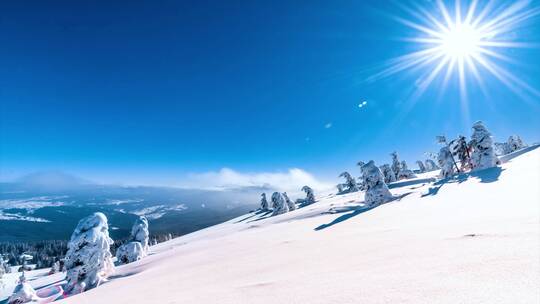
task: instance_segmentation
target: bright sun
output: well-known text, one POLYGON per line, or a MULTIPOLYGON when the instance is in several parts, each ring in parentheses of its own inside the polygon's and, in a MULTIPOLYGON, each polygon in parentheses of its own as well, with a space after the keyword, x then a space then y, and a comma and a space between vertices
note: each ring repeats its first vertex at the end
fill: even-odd
POLYGON ((435 0, 434 12, 419 5, 413 8, 402 6, 415 20, 393 16, 400 23, 417 31, 413 38, 403 38, 403 40, 415 43, 420 50, 388 60, 383 70, 367 79, 371 81, 405 71, 420 71, 424 72, 415 82, 416 89, 411 99, 416 99, 437 79, 442 79, 441 92, 445 90, 448 82, 452 75, 457 75, 462 105, 467 104, 467 83, 474 79, 476 84, 485 94, 488 90, 483 77, 487 73, 493 76, 512 91, 524 99, 539 98, 540 92, 529 85, 503 66, 520 62, 507 56, 509 48, 526 48, 535 47, 535 43, 516 42, 518 30, 524 23, 540 14, 540 6, 533 6, 529 0, 519 0, 503 3, 498 6, 491 1, 472 0, 467 7, 462 7, 459 0, 454 1, 455 6, 449 10, 442 0, 435 0))
POLYGON ((457 24, 451 29, 442 35, 440 42, 441 51, 445 53, 446 56, 461 60, 475 56, 478 56, 481 39, 482 36, 479 31, 469 24, 457 24))

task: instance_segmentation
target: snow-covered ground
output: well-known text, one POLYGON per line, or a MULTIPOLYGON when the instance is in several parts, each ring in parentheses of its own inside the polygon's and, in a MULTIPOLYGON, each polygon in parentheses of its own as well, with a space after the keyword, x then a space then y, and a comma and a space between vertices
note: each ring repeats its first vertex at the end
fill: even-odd
POLYGON ((540 148, 517 156, 497 168, 459 176, 451 180, 435 182, 431 179, 437 172, 422 174, 415 180, 391 185, 390 190, 399 199, 370 210, 363 208, 363 193, 340 195, 328 194, 321 196, 316 204, 286 214, 273 217, 252 213, 212 227, 151 247, 150 256, 140 261, 119 267, 109 282, 97 288, 62 301, 71 303, 311 303, 540 303, 540 162, 540 148))

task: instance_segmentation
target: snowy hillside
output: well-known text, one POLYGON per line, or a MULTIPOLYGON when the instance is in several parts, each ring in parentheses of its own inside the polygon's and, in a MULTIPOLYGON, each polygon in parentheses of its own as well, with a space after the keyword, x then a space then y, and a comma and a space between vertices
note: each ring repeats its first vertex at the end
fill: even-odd
POLYGON ((390 190, 399 199, 370 210, 363 208, 363 193, 319 195, 316 204, 282 215, 271 217, 267 215, 251 213, 221 224, 151 247, 150 256, 138 262, 119 267, 110 281, 100 287, 67 299, 62 303, 367 303, 540 303, 540 188, 540 148, 506 161, 501 167, 461 175, 452 180, 435 182, 432 178, 437 172, 425 173, 416 179, 391 185, 390 190))

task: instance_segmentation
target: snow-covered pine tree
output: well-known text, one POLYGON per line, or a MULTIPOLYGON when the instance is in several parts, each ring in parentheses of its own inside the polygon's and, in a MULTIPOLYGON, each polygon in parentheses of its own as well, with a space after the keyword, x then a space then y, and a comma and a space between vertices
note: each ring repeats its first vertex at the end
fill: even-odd
POLYGON ((359 190, 360 190, 364 191, 366 188, 363 181, 362 172, 362 166, 366 163, 362 161, 358 161, 357 164, 360 168, 360 175, 358 179, 358 186, 359 190))
POLYGON ((512 135, 508 138, 507 142, 508 148, 509 146, 509 151, 510 153, 515 151, 526 147, 527 146, 518 135, 512 135))
POLYGON ((440 169, 435 162, 431 159, 426 159, 425 162, 426 169, 429 171, 432 171, 440 169))
POLYGON ((356 181, 349 173, 345 171, 338 176, 341 177, 345 178, 346 182, 345 180, 344 186, 348 189, 345 190, 350 193, 351 192, 356 192, 358 191, 358 187, 356 183, 356 181))
POLYGON ((273 211, 273 215, 277 215, 285 213, 289 212, 288 207, 288 206, 280 192, 274 192, 272 195, 271 199, 274 206, 276 206, 273 211))
POLYGON ((3 283, 2 279, 4 274, 6 273, 4 263, 3 257, 0 253, 0 289, 4 287, 2 285, 3 283))
POLYGON ((453 140, 450 146, 451 146, 453 154, 456 155, 457 160, 460 162, 460 167, 461 171, 465 171, 466 169, 471 167, 471 161, 469 148, 467 144, 465 136, 459 135, 457 139, 453 140))
POLYGON ((15 288, 7 303, 10 304, 20 304, 32 302, 37 302, 39 299, 34 289, 26 280, 24 272, 23 271, 19 279, 19 283, 15 288))
POLYGON ((381 173, 382 172, 384 180, 385 183, 389 183, 397 181, 396 175, 395 174, 391 167, 387 164, 383 164, 380 168, 381 173))
POLYGON ((287 204, 288 208, 288 211, 292 211, 297 209, 297 208, 294 202, 291 201, 286 192, 283 192, 282 194, 286 204, 287 204))
POLYGON ((472 170, 479 170, 497 166, 500 162, 495 153, 493 147, 493 141, 490 133, 481 121, 477 121, 473 126, 473 132, 469 146, 472 147, 473 151, 471 156, 472 170))
POLYGON ((446 178, 454 174, 455 165, 452 156, 452 154, 449 148, 446 145, 441 148, 439 153, 438 156, 438 161, 441 169, 440 176, 442 178, 446 178))
POLYGON ((399 160, 398 153, 395 151, 390 154, 392 158, 392 161, 391 168, 395 175, 398 180, 400 177, 400 173, 402 169, 401 167, 401 163, 399 160))
POLYGON ((370 206, 374 206, 388 201, 393 198, 384 180, 383 175, 381 171, 374 163, 372 160, 362 166, 362 175, 366 186, 365 201, 366 205, 370 206))
POLYGON ((511 152, 510 149, 510 148, 507 142, 502 143, 498 142, 495 142, 493 146, 495 154, 495 155, 500 156, 505 155, 511 152))
POLYGON ((260 209, 263 211, 268 211, 269 209, 269 205, 266 197, 266 193, 262 193, 261 196, 261 200, 260 209))
POLYGON ((312 187, 307 186, 303 186, 305 187, 302 187, 302 192, 303 190, 306 194, 306 198, 304 200, 304 204, 306 205, 310 205, 314 203, 315 203, 315 194, 311 188, 312 187))
POLYGON ((135 222, 132 228, 130 238, 128 243, 124 244, 117 249, 116 255, 117 259, 120 263, 125 264, 133 262, 141 259, 147 256, 149 247, 149 239, 148 220, 144 216, 140 216, 135 222))
POLYGON ((416 162, 419 168, 419 172, 422 173, 426 172, 426 168, 423 162, 419 160, 416 161, 416 162))
POLYGON ((149 226, 147 218, 143 216, 140 216, 135 222, 133 226, 132 225, 131 236, 131 240, 134 241, 141 243, 141 244, 146 256, 149 248, 149 226))
POLYGON ((415 178, 416 176, 412 170, 409 170, 405 160, 404 160, 402 161, 401 162, 401 169, 399 175, 399 179, 406 179, 415 178))
POLYGON ((85 218, 81 219, 71 237, 68 247, 68 251, 65 258, 65 267, 67 271, 65 291, 69 293, 78 293, 96 287, 115 271, 110 250, 113 240, 109 237, 107 217, 102 213, 98 212, 85 218))

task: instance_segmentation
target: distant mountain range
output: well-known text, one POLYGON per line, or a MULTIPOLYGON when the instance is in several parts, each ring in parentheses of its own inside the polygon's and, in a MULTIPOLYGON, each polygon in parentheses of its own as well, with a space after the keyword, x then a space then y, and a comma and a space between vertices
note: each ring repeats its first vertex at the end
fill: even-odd
POLYGON ((228 220, 257 207, 259 194, 266 189, 252 188, 217 191, 163 187, 131 187, 108 185, 100 185, 60 172, 47 172, 28 175, 14 182, 0 183, 0 241, 28 241, 52 239, 68 239, 77 223, 82 217, 97 211, 103 212, 109 217, 111 237, 116 238, 126 237, 137 215, 144 215, 149 218, 151 234, 165 233, 184 234, 228 220))

